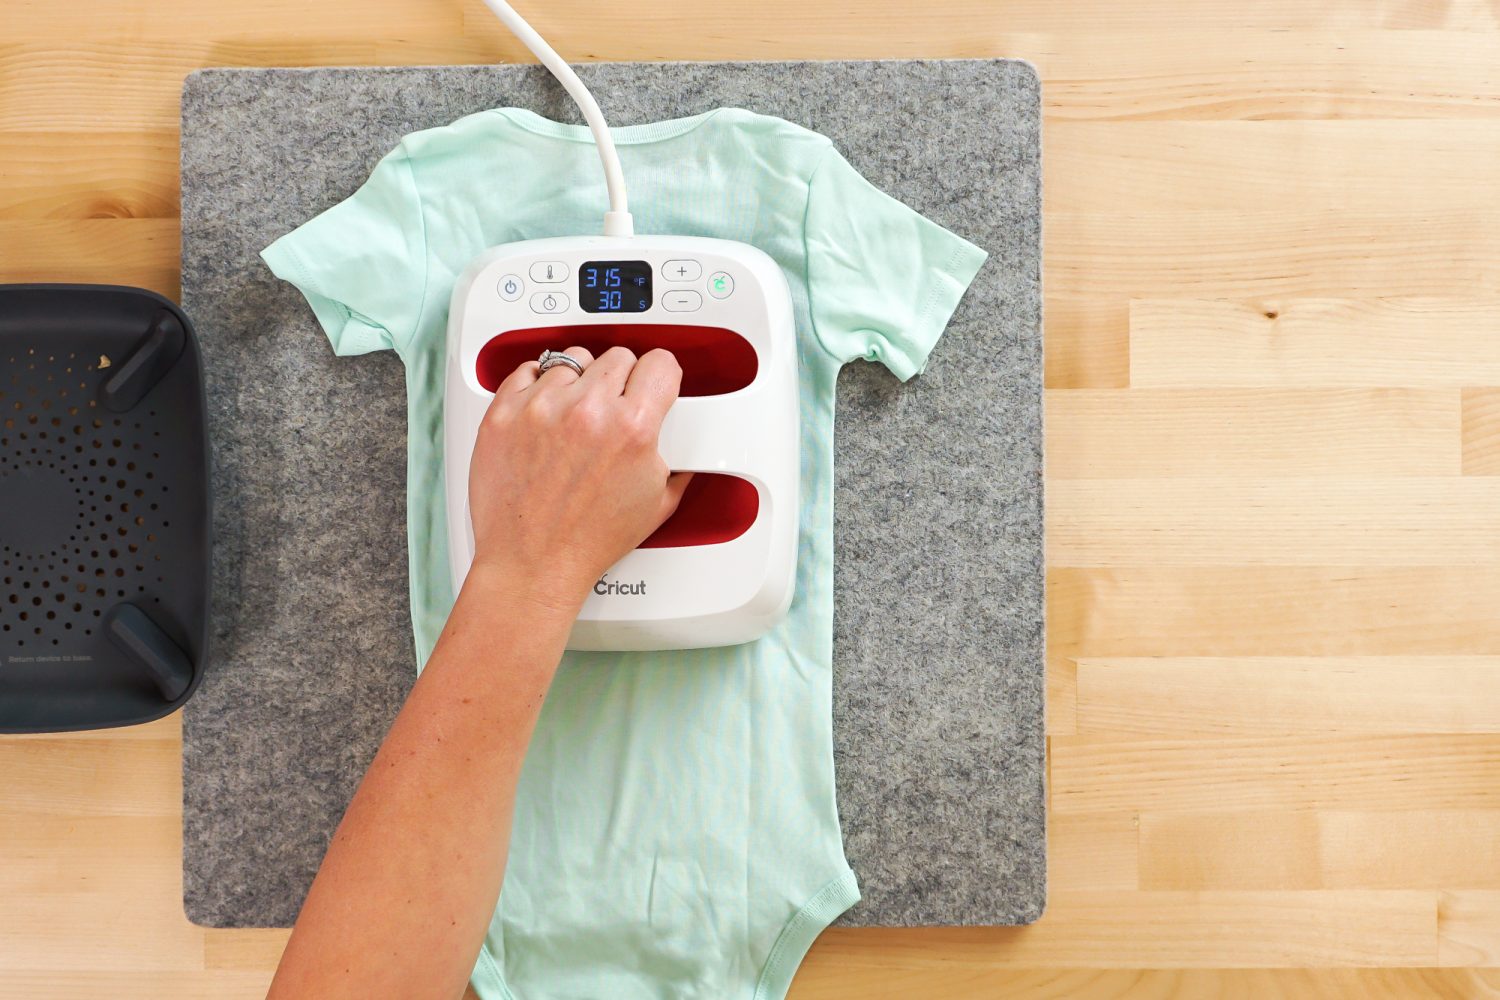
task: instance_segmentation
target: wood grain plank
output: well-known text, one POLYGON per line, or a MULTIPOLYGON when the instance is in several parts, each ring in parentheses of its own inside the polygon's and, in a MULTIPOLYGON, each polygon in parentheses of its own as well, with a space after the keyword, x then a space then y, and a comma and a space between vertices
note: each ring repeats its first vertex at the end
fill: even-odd
MULTIPOLYGON (((1044 97, 1049 118, 1072 120, 1195 120, 1485 118, 1500 116, 1500 36, 1468 32, 1369 30, 1270 32, 1201 30, 1186 22, 1171 32, 1088 31, 1014 40, 1011 51, 1035 62, 1045 82, 1044 97)), ((1225 192, 1223 204, 1234 204, 1234 192, 1225 192)))
POLYGON ((1319 810, 1303 812, 1260 811, 1149 813, 1140 816, 1139 884, 1142 889, 1207 891, 1256 890, 1400 889, 1407 888, 1500 889, 1500 810, 1366 811, 1319 810))
POLYGON ((168 130, 81 133, 0 131, 0 219, 176 218, 179 214, 178 133, 168 130))
MULTIPOLYGON (((577 60, 766 59, 828 59, 829 41, 836 38, 841 58, 921 57, 948 58, 993 50, 998 38, 1014 32, 1044 31, 1059 21, 1057 8, 1041 0, 1010 1, 1003 10, 984 0, 954 0, 930 11, 929 17, 912 18, 907 10, 894 3, 870 3, 854 18, 847 9, 831 4, 810 5, 793 0, 735 0, 715 7, 712 17, 703 17, 701 11, 661 2, 646 10, 613 5, 593 8, 587 20, 538 11, 533 25, 560 51, 577 60), (798 25, 798 31, 781 30, 788 25, 798 25)), ((467 39, 512 44, 491 13, 477 0, 464 0, 464 34, 467 39)))
POLYGON ((1299 736, 1195 740, 1114 740, 1081 736, 1051 738, 1051 804, 1057 815, 1072 812, 1351 809, 1500 809, 1500 735, 1399 735, 1299 736))
POLYGON ((1078 661, 1076 673, 1076 733, 1093 736, 1227 736, 1308 733, 1500 733, 1500 657, 1355 657, 1221 658, 1187 657, 1133 658, 1086 658, 1078 661))
POLYGON ((169 814, 138 816, 60 816, 47 813, 6 813, 0 813, 0 844, 5 845, 4 864, 0 866, 0 898, 20 899, 90 891, 123 899, 170 895, 181 887, 180 817, 169 814))
POLYGON ((1391 478, 1384 479, 1170 480, 1129 479, 1053 480, 1048 487, 1047 554, 1051 566, 1169 566, 1266 565, 1419 566, 1500 563, 1500 481, 1489 478, 1391 478))
POLYGON ((180 809, 180 745, 174 741, 135 741, 127 743, 53 738, 49 739, 0 740, 0 775, 4 776, 5 812, 11 816, 41 815, 51 817, 138 817, 169 816, 180 809))
POLYGON ((0 48, 0 131, 78 133, 99 130, 114 132, 175 132, 180 126, 180 96, 186 75, 207 66, 305 66, 367 64, 373 61, 374 47, 370 42, 344 34, 321 37, 283 34, 279 40, 257 42, 231 38, 173 41, 148 34, 129 41, 109 34, 88 36, 67 44, 56 39, 0 48))
POLYGON ((1045 341, 1045 383, 1048 388, 1123 388, 1129 384, 1130 350, 1130 302, 1123 292, 1110 296, 1056 296, 1049 291, 1045 294, 1044 313, 1045 341))
MULTIPOLYGON (((107 891, 82 890, 27 894, 22 904, 0 907, 0 970, 21 969, 77 970, 81 967, 128 972, 196 971, 202 968, 202 931, 183 920, 180 897, 171 890, 135 897, 107 891)), ((0 982, 8 979, 8 972, 0 975, 0 982)))
POLYGON ((1500 385, 1500 339, 1493 334, 1500 321, 1500 299, 1466 295, 1452 298, 1294 299, 1269 298, 1246 301, 1172 300, 1136 300, 1130 307, 1130 381, 1133 386, 1213 388, 1268 386, 1339 387, 1405 386, 1454 387, 1500 385))
POLYGON ((1400 209, 1414 213, 1462 211, 1500 204, 1500 194, 1491 183, 1494 163, 1500 160, 1500 120, 1262 121, 1167 122, 1157 121, 1101 122, 1051 121, 1046 130, 1045 184, 1049 210, 1065 212, 1115 212, 1123 204, 1140 213, 1213 211, 1224 208, 1228 191, 1235 207, 1243 212, 1377 212, 1391 207, 1392 191, 1401 191, 1400 209))
POLYGON ((1464 475, 1491 476, 1500 475, 1500 388, 1485 387, 1464 389, 1461 395, 1461 430, 1462 471, 1464 475))
POLYGON ((1075 661, 1064 657, 1049 657, 1046 668, 1046 734, 1051 735, 1068 735, 1076 732, 1076 709, 1077 673, 1075 661))
POLYGON ((177 219, 94 219, 75 221, 0 221, 0 282, 82 282, 131 285, 147 288, 176 300, 180 289, 180 231, 177 219))
POLYGON ((263 1000, 271 979, 270 971, 236 972, 185 972, 162 970, 134 972, 75 969, 64 970, 23 968, 18 970, 7 969, 0 979, 0 1000, 78 1000, 85 997, 107 997, 111 1000, 202 1000, 208 996, 218 1000, 263 1000))
POLYGON ((1026 969, 965 969, 937 972, 929 967, 909 969, 870 965, 851 956, 848 961, 826 960, 816 944, 788 996, 792 1000, 845 1000, 855 996, 868 1000, 906 1000, 911 997, 1002 998, 1009 1000, 1201 1000, 1212 997, 1239 1000, 1409 1000, 1472 1000, 1500 997, 1500 971, 1480 969, 1131 969, 1111 970, 1056 968, 1026 969))
POLYGON ((398 35, 412 31, 462 31, 463 19, 458 5, 426 3, 421 0, 329 0, 315 5, 293 0, 261 0, 254 4, 204 4, 189 0, 152 0, 148 3, 55 4, 42 0, 13 0, 0 8, 0 36, 15 41, 53 41, 61 39, 190 40, 225 36, 243 38, 296 36, 301 33, 336 35, 357 24, 360 35, 398 35))
POLYGON ((245 928, 241 929, 209 930, 205 935, 203 959, 204 967, 211 970, 243 970, 274 969, 279 962, 290 934, 290 929, 245 928))
MULTIPOLYGON (((1309 6, 1292 0, 1275 0, 1246 8, 1224 3, 1199 4, 1194 8, 1190 25, 1185 25, 1182 7, 1165 0, 1121 6, 1100 0, 1061 6, 1040 0, 1012 0, 1002 7, 980 0, 947 3, 933 11, 944 39, 1003 25, 1014 31, 1065 31, 1069 34, 1197 29, 1227 29, 1231 32, 1249 31, 1302 32, 1368 29, 1494 31, 1498 15, 1485 4, 1471 0, 1445 4, 1423 3, 1373 6, 1349 0, 1309 6)), ((792 0, 772 0, 760 5, 740 0, 724 6, 722 28, 733 33, 754 34, 756 10, 779 23, 804 23, 812 35, 891 44, 897 34, 923 34, 934 30, 897 3, 868 4, 861 19, 850 19, 843 8, 809 8, 792 0)), ((652 23, 685 31, 705 30, 702 21, 686 15, 680 8, 665 7, 651 13, 652 23)), ((628 35, 643 15, 608 18, 612 36, 628 35)), ((483 9, 472 0, 465 9, 484 19, 483 9)))
POLYGON ((1124 567, 1108 569, 1048 569, 1048 655, 1063 657, 1406 655, 1500 654, 1500 566, 1375 568, 1305 567, 1124 567))
MULTIPOLYGON (((1500 971, 1481 969, 1176 969, 1140 969, 1008 968, 999 960, 993 966, 936 971, 927 963, 907 969, 865 960, 861 951, 837 952, 815 944, 788 994, 790 1000, 846 1000, 853 995, 874 1000, 906 1000, 914 996, 989 997, 1085 1000, 1092 998, 1147 997, 1157 1000, 1195 1000, 1210 996, 1254 997, 1258 1000, 1342 1000, 1353 995, 1374 1000, 1409 1000, 1412 996, 1458 1000, 1500 996, 1500 971)), ((272 973, 269 968, 257 971, 110 973, 80 971, 8 972, 0 982, 0 1000, 73 1000, 81 996, 109 996, 114 1000, 194 1000, 206 996, 231 1000, 263 997, 272 973)))
POLYGON ((1445 966, 1469 965, 1476 966, 1500 966, 1500 892, 1489 890, 1446 891, 1440 894, 1438 914, 1438 946, 1439 964, 1445 966))
POLYGON ((930 975, 949 977, 960 970, 1051 965, 1074 968, 1140 968, 1279 967, 1313 964, 1324 966, 1424 966, 1436 963, 1436 897, 1432 891, 1389 891, 1294 893, 1052 892, 1045 917, 1025 928, 830 929, 819 939, 818 958, 898 969, 926 968, 930 975))
MULTIPOLYGON (((747 46, 769 39, 767 25, 797 25, 783 44, 794 46, 837 39, 853 47, 894 55, 919 41, 954 43, 1000 31, 1091 33, 1228 29, 1232 32, 1352 32, 1371 29, 1442 31, 1490 31, 1496 28, 1496 15, 1482 3, 1410 4, 1387 10, 1350 0, 1312 6, 1295 0, 1275 0, 1246 8, 1221 3, 1201 5, 1185 25, 1181 5, 1165 0, 1123 6, 1102 1, 1057 6, 1042 0, 1013 0, 1000 8, 983 0, 950 0, 915 18, 902 4, 866 3, 855 17, 839 6, 798 4, 795 0, 739 0, 717 6, 712 19, 664 2, 629 9, 593 8, 585 21, 570 6, 526 12, 537 29, 570 58, 582 58, 591 42, 638 54, 655 34, 747 46)), ((364 34, 400 37, 410 32, 494 30, 494 18, 475 0, 437 6, 416 0, 339 0, 321 9, 287 0, 268 0, 260 6, 209 11, 186 0, 163 0, 143 5, 106 5, 92 18, 93 6, 74 10, 36 0, 15 0, 0 22, 0 35, 18 40, 111 35, 188 39, 214 33, 253 37, 270 32, 331 32, 356 22, 364 34)))
MULTIPOLYGON (((759 5, 745 14, 754 23, 737 32, 726 19, 664 9, 648 18, 633 10, 630 29, 606 34, 595 22, 607 12, 591 8, 588 22, 540 13, 537 19, 565 56, 577 60, 1008 57, 1032 60, 1045 80, 1044 108, 1053 120, 1126 120, 1500 118, 1500 36, 1456 31, 1339 30, 1326 32, 1242 31, 1228 34, 1177 24, 1173 33, 1108 31, 1049 33, 1022 30, 1003 12, 987 8, 981 31, 967 9, 944 2, 913 20, 902 7, 899 31, 841 10, 798 4, 781 23, 759 5)), ((31 28, 0 45, 0 128, 77 131, 93 127, 175 129, 180 82, 190 71, 207 66, 404 65, 530 61, 530 56, 470 0, 463 11, 467 34, 458 34, 430 4, 417 3, 415 22, 399 33, 349 32, 336 7, 309 11, 313 20, 260 18, 234 7, 228 16, 256 19, 254 29, 203 31, 184 21, 185 30, 88 30, 61 36, 31 28)), ((182 0, 174 0, 159 16, 169 20, 182 0)))
POLYGON ((1405 213, 1394 203, 1388 211, 1370 212, 1243 211, 1233 208, 1181 213, 1151 213, 1126 210, 1081 213, 1049 212, 1045 259, 1051 295, 1106 296, 1123 292, 1132 298, 1233 298, 1275 301, 1293 297, 1353 297, 1484 296, 1500 292, 1500 210, 1481 202, 1467 212, 1405 213))
POLYGON ((1138 816, 1131 812, 1094 814, 1067 814, 1054 817, 1048 828, 1048 891, 1134 890, 1138 887, 1138 816))
POLYGON ((68 741, 85 741, 107 743, 131 743, 137 741, 180 741, 181 727, 181 717, 176 713, 160 719, 139 725, 57 734, 15 734, 3 736, 4 740, 22 743, 30 741, 43 743, 65 737, 68 741))
POLYGON ((1295 477, 1452 475, 1460 472, 1460 393, 1452 390, 1127 390, 1051 390, 1046 394, 1047 472, 1050 479, 1209 476, 1264 476, 1295 477))

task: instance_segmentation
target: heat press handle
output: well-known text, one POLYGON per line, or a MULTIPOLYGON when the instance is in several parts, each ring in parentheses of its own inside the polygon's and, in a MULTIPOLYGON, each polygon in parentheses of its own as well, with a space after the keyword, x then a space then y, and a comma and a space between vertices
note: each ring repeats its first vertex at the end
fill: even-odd
POLYGON ((755 393, 746 393, 732 399, 723 397, 681 397, 672 406, 665 417, 659 438, 659 450, 668 467, 675 471, 714 472, 742 474, 763 464, 762 454, 775 438, 766 434, 764 404, 755 393))

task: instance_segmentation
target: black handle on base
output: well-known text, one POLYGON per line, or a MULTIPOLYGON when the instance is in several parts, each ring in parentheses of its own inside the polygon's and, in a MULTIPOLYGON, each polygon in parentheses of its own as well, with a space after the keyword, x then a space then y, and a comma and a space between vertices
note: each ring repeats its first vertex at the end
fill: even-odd
POLYGON ((102 396, 105 407, 113 412, 126 412, 138 404, 150 390, 170 369, 182 352, 186 342, 186 334, 177 318, 170 312, 164 310, 159 313, 146 337, 112 377, 102 387, 102 396))
POLYGON ((186 692, 193 678, 193 667, 187 656, 167 634, 140 609, 130 603, 120 603, 111 608, 104 620, 106 632, 115 644, 149 672, 165 700, 174 702, 186 692))

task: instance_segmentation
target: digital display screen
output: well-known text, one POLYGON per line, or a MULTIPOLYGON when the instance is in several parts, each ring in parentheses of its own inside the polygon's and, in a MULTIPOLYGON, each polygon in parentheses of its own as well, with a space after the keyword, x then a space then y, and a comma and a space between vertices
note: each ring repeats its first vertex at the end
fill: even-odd
POLYGON ((581 265, 579 272, 579 302, 584 311, 596 313, 634 313, 646 311, 652 305, 652 273, 650 265, 644 261, 589 261, 581 265))

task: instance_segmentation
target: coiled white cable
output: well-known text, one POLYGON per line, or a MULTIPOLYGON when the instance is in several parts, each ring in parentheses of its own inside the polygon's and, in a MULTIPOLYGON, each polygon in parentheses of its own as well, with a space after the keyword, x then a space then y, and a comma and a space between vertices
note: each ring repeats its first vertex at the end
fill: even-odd
POLYGON ((633 220, 629 210, 623 174, 615 146, 598 104, 568 63, 504 0, 483 0, 486 4, 514 35, 526 46, 563 86, 582 112, 592 133, 605 174, 609 205, 604 221, 604 236, 633 236, 633 220))

